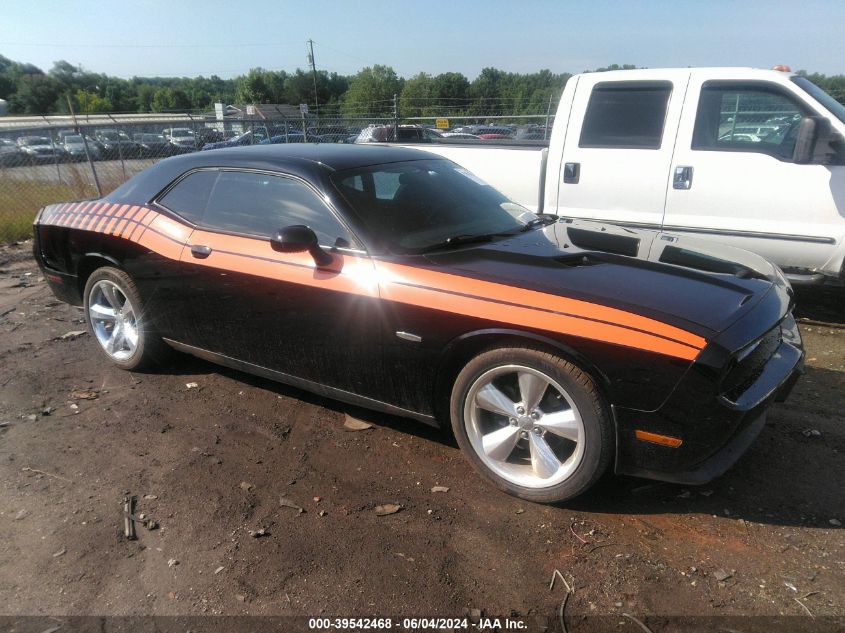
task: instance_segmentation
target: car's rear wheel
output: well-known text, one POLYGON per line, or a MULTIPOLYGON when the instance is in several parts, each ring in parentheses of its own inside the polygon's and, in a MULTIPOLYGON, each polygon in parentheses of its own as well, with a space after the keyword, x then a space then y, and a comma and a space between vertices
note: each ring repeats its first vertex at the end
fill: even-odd
POLYGON ((456 379, 451 396, 451 415, 453 431, 460 446, 471 463, 483 476, 508 493, 531 501, 554 502, 566 500, 584 492, 600 478, 610 463, 614 445, 612 427, 596 385, 589 376, 574 365, 552 354, 528 348, 501 348, 482 353, 467 364, 456 379))
POLYGON ((150 320, 144 313, 144 306, 135 284, 126 272, 114 267, 102 267, 95 270, 88 279, 84 291, 84 309, 89 331, 106 357, 121 368, 129 370, 141 369, 149 366, 163 357, 166 346, 151 328, 150 320))

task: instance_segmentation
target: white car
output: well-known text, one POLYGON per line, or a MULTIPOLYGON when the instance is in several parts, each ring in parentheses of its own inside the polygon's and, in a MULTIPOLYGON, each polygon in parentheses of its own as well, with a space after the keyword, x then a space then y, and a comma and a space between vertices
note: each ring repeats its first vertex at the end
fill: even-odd
MULTIPOLYGON (((70 160, 86 160, 85 144, 82 135, 66 135, 63 140, 62 147, 70 160)), ((88 140, 88 154, 92 160, 98 160, 100 157, 100 152, 98 146, 92 142, 88 140)))
POLYGON ((193 131, 188 128, 167 128, 162 131, 162 135, 173 145, 180 149, 192 151, 196 149, 196 139, 193 131))

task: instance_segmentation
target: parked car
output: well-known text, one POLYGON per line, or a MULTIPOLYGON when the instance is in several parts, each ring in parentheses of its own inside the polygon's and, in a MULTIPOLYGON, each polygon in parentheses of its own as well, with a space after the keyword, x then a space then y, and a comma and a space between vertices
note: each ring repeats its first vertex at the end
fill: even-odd
POLYGON ((391 142, 396 141, 397 133, 399 142, 431 142, 431 136, 426 129, 415 125, 399 125, 398 128, 393 125, 375 125, 362 129, 354 143, 374 143, 391 142))
POLYGON ((56 145, 50 137, 38 136, 25 136, 17 139, 17 145, 23 157, 24 162, 34 163, 53 162, 65 160, 66 154, 61 145, 56 145))
MULTIPOLYGON (((63 141, 61 146, 70 160, 80 161, 87 160, 85 142, 82 135, 77 134, 75 135, 69 134, 63 136, 63 141)), ((88 154, 92 160, 98 160, 100 157, 100 151, 97 145, 88 143, 88 154)))
POLYGON ((125 132, 113 129, 101 129, 94 132, 94 137, 100 144, 102 154, 104 158, 133 158, 138 156, 140 151, 139 145, 132 140, 125 132))
POLYGON ((161 134, 145 133, 138 133, 133 136, 133 140, 139 145, 140 156, 144 158, 163 157, 171 156, 179 151, 161 134))
POLYGON ((479 138, 477 135, 469 133, 452 131, 454 132, 443 132, 442 135, 443 138, 457 139, 472 140, 478 140, 479 138))
POLYGON ((211 143, 207 143, 201 147, 202 150, 209 150, 258 144, 265 139, 269 138, 268 133, 264 130, 249 130, 238 135, 228 140, 211 143))
POLYGON ((195 142, 197 148, 201 148, 204 144, 226 140, 225 136, 222 131, 206 127, 198 127, 195 132, 195 142))
POLYGON ((452 429, 468 461, 495 486, 524 499, 546 502, 565 500, 586 490, 607 470, 683 483, 702 483, 726 470, 754 440, 773 401, 785 398, 801 370, 804 354, 792 310, 792 290, 778 268, 757 255, 704 241, 531 213, 453 162, 419 150, 384 146, 287 144, 194 153, 160 161, 100 200, 46 206, 34 221, 34 254, 52 291, 63 300, 83 306, 93 346, 119 367, 132 370, 164 358, 168 347, 326 396, 452 429))
POLYGON ((516 201, 533 210, 569 217, 599 220, 630 227, 665 230, 679 236, 695 236, 751 250, 777 263, 794 283, 817 283, 845 277, 845 107, 802 76, 777 70, 738 68, 624 70, 576 75, 567 82, 558 107, 548 148, 460 147, 434 143, 430 150, 461 164, 516 201))
POLYGON ((194 151, 198 148, 197 140, 193 131, 189 128, 179 127, 181 128, 166 128, 162 131, 162 135, 177 149, 183 152, 194 151))
POLYGON ((329 143, 347 143, 348 141, 349 135, 345 133, 327 133, 319 135, 313 135, 309 132, 307 139, 308 142, 329 143))
POLYGON ((7 166, 17 166, 23 164, 25 161, 25 156, 24 154, 15 142, 9 139, 0 138, 0 165, 7 166))
POLYGON ((486 135, 498 135, 490 138, 512 138, 515 134, 514 130, 509 127, 505 126, 487 125, 475 124, 461 128, 461 132, 470 133, 483 138, 486 135))
MULTIPOLYGON (((300 143, 305 142, 305 136, 300 132, 287 132, 289 133, 274 136, 258 141, 258 145, 293 143, 300 143)), ((308 140, 311 141, 312 139, 309 134, 308 140)))

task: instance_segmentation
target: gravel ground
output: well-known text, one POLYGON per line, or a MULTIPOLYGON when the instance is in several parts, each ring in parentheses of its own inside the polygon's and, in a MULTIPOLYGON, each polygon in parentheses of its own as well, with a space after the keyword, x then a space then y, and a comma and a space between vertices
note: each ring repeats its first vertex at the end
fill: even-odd
POLYGON ((570 584, 565 616, 569 631, 584 631, 601 622, 610 630, 643 631, 628 613, 654 631, 693 630, 677 618, 688 615, 705 630, 840 630, 845 623, 845 494, 845 337, 842 287, 801 290, 798 304, 809 367, 787 403, 773 407, 767 427, 746 456, 725 475, 701 489, 608 476, 593 492, 561 507, 536 505, 505 496, 483 483, 462 458, 451 437, 410 421, 373 414, 184 356, 157 373, 124 373, 103 361, 84 329, 81 311, 54 300, 24 244, 0 249, 0 608, 0 629, 45 631, 21 616, 48 616, 60 626, 71 616, 198 616, 202 615, 327 616, 514 616, 541 630, 560 630, 557 612, 570 584), (122 537, 122 497, 128 492, 138 497, 137 511, 155 519, 158 529, 139 528, 136 542, 122 537), (352 431, 343 427, 348 416, 371 423, 371 429, 352 431), (379 517, 374 509, 387 503, 402 506, 395 514, 379 517), (549 587, 556 568, 565 580, 549 587))

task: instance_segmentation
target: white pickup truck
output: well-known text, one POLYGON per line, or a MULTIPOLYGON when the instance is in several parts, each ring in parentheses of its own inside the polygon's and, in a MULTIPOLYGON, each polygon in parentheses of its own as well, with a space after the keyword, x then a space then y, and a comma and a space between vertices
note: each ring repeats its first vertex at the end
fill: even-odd
POLYGON ((778 264, 793 282, 818 282, 845 275, 845 107, 806 79, 786 71, 743 68, 690 68, 613 71, 575 75, 568 82, 561 97, 548 147, 461 145, 430 143, 425 149, 459 163, 519 203, 535 211, 710 238, 758 253, 778 264))

